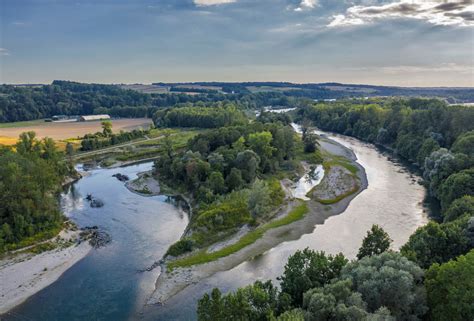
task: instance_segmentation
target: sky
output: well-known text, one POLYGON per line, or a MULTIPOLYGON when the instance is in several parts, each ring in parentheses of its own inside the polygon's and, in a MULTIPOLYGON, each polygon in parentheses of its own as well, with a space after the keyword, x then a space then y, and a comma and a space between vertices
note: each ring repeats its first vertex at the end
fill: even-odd
POLYGON ((474 0, 445 1, 399 0, 56 0, 0 0, 0 83, 49 83, 55 79, 102 83, 132 83, 218 81, 288 81, 298 83, 332 82, 403 86, 474 86, 474 0))

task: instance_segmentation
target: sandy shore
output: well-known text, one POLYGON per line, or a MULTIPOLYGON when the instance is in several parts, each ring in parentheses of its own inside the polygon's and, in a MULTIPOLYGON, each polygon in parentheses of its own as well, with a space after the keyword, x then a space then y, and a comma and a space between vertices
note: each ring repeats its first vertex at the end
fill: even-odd
MULTIPOLYGON (((269 250, 282 242, 299 239, 304 234, 312 233, 316 225, 323 224, 325 220, 331 216, 337 215, 343 212, 354 198, 368 186, 367 177, 364 168, 356 162, 357 158, 353 152, 345 147, 333 141, 326 139, 322 139, 321 144, 322 148, 334 154, 343 156, 351 160, 353 165, 358 167, 357 177, 358 177, 360 184, 358 191, 351 195, 334 204, 329 205, 325 205, 315 201, 307 201, 309 212, 302 219, 287 225, 267 231, 262 237, 252 244, 235 253, 215 261, 186 268, 179 268, 175 269, 171 272, 167 271, 165 262, 160 265, 161 273, 156 283, 155 290, 147 302, 147 305, 163 304, 170 298, 186 288, 186 287, 210 276, 217 272, 231 269, 241 263, 269 250)), ((294 200, 289 202, 288 207, 294 206, 300 200, 294 200)))
POLYGON ((128 182, 124 185, 132 192, 138 194, 142 196, 155 196, 160 194, 160 186, 158 181, 154 179, 152 175, 152 171, 148 171, 144 172, 138 173, 137 178, 128 182))
POLYGON ((2 259, 0 262, 0 314, 4 313, 23 302, 28 298, 56 281, 63 273, 88 254, 92 247, 86 242, 78 242, 80 231, 64 231, 59 234, 62 239, 74 241, 74 245, 64 248, 59 247, 53 250, 41 253, 36 255, 32 254, 19 254, 11 258, 2 259))

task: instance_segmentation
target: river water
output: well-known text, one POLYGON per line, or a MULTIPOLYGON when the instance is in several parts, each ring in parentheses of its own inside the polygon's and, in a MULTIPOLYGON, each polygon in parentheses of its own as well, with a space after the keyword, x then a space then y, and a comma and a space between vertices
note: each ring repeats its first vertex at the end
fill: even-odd
POLYGON ((128 191, 123 184, 111 176, 119 171, 133 178, 137 173, 152 168, 150 163, 118 169, 101 169, 92 171, 90 175, 73 184, 71 189, 63 197, 64 212, 81 226, 97 225, 111 234, 113 240, 111 244, 101 249, 95 250, 65 273, 58 281, 29 299, 6 316, 4 320, 35 320, 39 321, 72 320, 194 320, 197 299, 215 287, 228 291, 258 280, 274 279, 281 274, 288 256, 298 249, 307 247, 332 253, 343 252, 348 258, 354 258, 364 236, 373 224, 379 224, 388 232, 393 240, 393 248, 398 249, 419 226, 426 224, 427 218, 422 202, 425 195, 424 188, 415 181, 419 178, 409 173, 400 164, 393 162, 373 146, 345 136, 326 134, 331 138, 353 150, 360 164, 365 168, 369 183, 368 188, 358 195, 342 214, 330 218, 322 225, 316 226, 313 233, 304 235, 298 240, 283 243, 269 251, 228 271, 218 273, 186 289, 167 302, 165 306, 141 309, 147 297, 152 291, 160 269, 142 273, 136 271, 150 266, 163 255, 170 244, 179 239, 188 221, 187 215, 164 197, 142 197, 128 191), (83 199, 88 192, 104 200, 105 206, 100 209, 91 209, 83 199))

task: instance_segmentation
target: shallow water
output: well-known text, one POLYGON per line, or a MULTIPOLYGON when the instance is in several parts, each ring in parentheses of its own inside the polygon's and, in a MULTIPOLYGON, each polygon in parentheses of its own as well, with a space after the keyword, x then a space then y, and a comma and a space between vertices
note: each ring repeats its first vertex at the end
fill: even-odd
POLYGON ((169 246, 180 238, 188 222, 187 214, 172 204, 171 200, 164 196, 152 197, 143 197, 130 192, 123 184, 111 175, 118 172, 128 175, 131 179, 135 178, 137 173, 151 169, 151 162, 119 169, 101 169, 90 171, 90 175, 85 177, 72 185, 62 198, 62 206, 65 214, 76 222, 82 227, 96 225, 108 232, 112 238, 112 242, 106 247, 91 251, 89 255, 63 274, 58 281, 35 295, 5 316, 1 320, 69 321, 74 320, 124 320, 136 318, 136 312, 140 310, 147 296, 151 294, 154 288, 154 283, 159 273, 159 268, 149 272, 137 272, 150 266, 162 257, 169 246), (84 197, 89 193, 105 202, 104 208, 91 208, 84 197))
POLYGON ((379 224, 388 232, 394 241, 393 248, 398 249, 416 228, 426 223, 427 219, 422 203, 425 193, 423 187, 416 183, 417 178, 408 172, 400 165, 391 161, 373 146, 348 137, 326 134, 331 138, 352 149, 358 158, 358 162, 366 169, 369 186, 354 199, 342 214, 330 218, 322 225, 316 226, 312 234, 303 235, 299 240, 283 243, 269 251, 228 271, 218 273, 186 289, 167 302, 165 306, 148 308, 141 314, 143 304, 152 290, 160 268, 142 274, 136 271, 150 266, 164 254, 170 244, 179 239, 188 221, 187 215, 161 197, 142 197, 128 191, 121 182, 110 176, 118 172, 129 175, 133 179, 138 172, 150 169, 150 163, 112 170, 101 169, 92 171, 90 175, 73 184, 73 188, 63 197, 64 212, 81 226, 97 225, 111 234, 113 239, 109 246, 92 252, 69 270, 54 284, 40 292, 12 311, 4 320, 137 320, 194 320, 197 299, 215 287, 228 291, 253 282, 258 279, 274 279, 282 273, 287 257, 299 249, 307 247, 332 253, 342 252, 350 258, 354 258, 364 236, 372 224, 379 224), (91 209, 83 199, 88 192, 106 202, 102 209, 91 209))

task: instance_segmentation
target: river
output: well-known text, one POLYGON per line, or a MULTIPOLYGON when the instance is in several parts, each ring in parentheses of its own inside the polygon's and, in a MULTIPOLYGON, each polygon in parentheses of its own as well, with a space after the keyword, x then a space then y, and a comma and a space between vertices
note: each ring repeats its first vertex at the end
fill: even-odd
POLYGON ((274 279, 282 273, 287 257, 299 249, 307 247, 332 253, 343 252, 348 258, 354 258, 364 236, 373 224, 379 224, 388 232, 393 240, 393 248, 398 249, 419 226, 426 224, 427 218, 422 202, 425 195, 425 189, 416 182, 419 178, 412 175, 401 165, 392 161, 373 146, 348 137, 331 134, 326 134, 332 139, 353 150, 360 164, 365 168, 369 184, 367 189, 358 195, 342 214, 328 218, 323 225, 316 226, 312 234, 303 235, 299 240, 283 243, 269 251, 228 271, 218 273, 186 289, 167 302, 165 306, 142 309, 143 303, 154 287, 154 283, 159 273, 159 268, 144 273, 136 272, 151 265, 164 254, 168 246, 180 237, 188 221, 187 215, 181 210, 168 202, 165 197, 142 197, 128 191, 123 184, 111 176, 118 171, 133 178, 138 172, 147 170, 151 167, 150 163, 115 169, 97 169, 73 185, 63 198, 64 212, 81 226, 97 225, 111 234, 113 241, 109 246, 94 251, 64 274, 58 281, 29 299, 6 316, 4 320, 35 320, 39 321, 70 320, 194 320, 197 299, 215 286, 225 292, 258 280, 274 279), (90 209, 83 199, 87 192, 104 199, 105 205, 102 209, 90 209))

